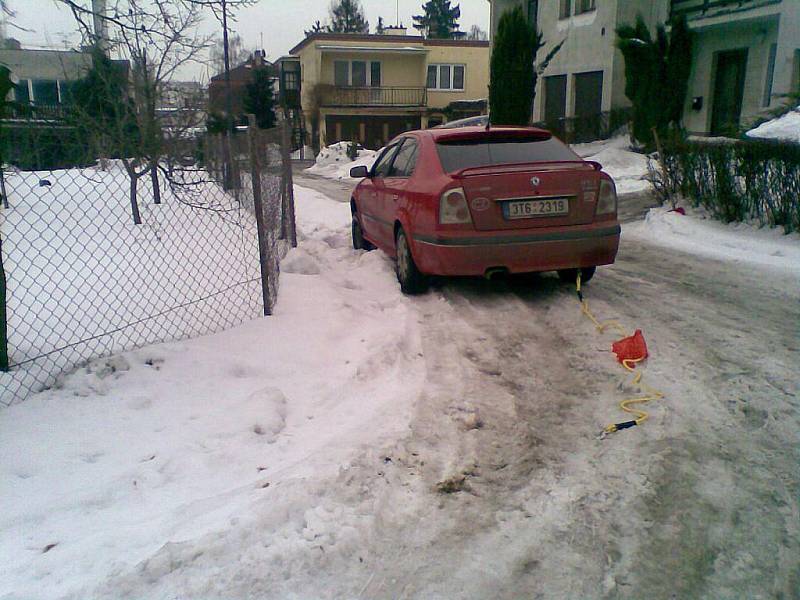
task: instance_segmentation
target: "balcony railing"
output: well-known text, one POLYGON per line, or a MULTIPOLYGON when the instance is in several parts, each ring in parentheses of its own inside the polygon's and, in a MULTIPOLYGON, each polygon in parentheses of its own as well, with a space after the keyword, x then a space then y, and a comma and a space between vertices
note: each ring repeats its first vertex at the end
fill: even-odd
POLYGON ((60 104, 51 104, 35 103, 27 104, 12 102, 8 111, 6 117, 15 120, 48 121, 62 121, 69 115, 70 109, 68 105, 60 104))
POLYGON ((322 106, 358 107, 377 106, 412 107, 421 107, 427 105, 427 90, 423 87, 357 87, 323 86, 322 91, 322 106))
POLYGON ((780 3, 782 0, 671 0, 670 8, 672 18, 683 14, 689 19, 697 19, 742 11, 780 3))

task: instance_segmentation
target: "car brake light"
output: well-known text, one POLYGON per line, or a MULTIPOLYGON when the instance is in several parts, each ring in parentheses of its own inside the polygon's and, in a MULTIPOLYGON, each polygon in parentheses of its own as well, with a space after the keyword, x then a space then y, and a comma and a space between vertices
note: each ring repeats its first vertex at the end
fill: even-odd
POLYGON ((602 179, 600 185, 598 200, 596 211, 597 215, 617 213, 617 196, 614 183, 609 179, 602 179))
POLYGON ((463 188, 449 189, 440 197, 439 224, 463 224, 472 222, 465 195, 463 188))

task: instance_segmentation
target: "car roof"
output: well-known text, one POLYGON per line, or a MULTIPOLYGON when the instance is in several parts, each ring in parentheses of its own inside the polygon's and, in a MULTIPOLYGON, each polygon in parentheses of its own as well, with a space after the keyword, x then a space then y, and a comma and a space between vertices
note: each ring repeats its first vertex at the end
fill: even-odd
POLYGON ((486 126, 468 126, 468 127, 433 129, 420 130, 418 133, 426 134, 431 137, 436 141, 446 139, 466 139, 480 137, 487 133, 496 135, 520 133, 529 133, 535 135, 540 135, 544 139, 553 136, 548 130, 529 126, 498 126, 487 129, 486 126))

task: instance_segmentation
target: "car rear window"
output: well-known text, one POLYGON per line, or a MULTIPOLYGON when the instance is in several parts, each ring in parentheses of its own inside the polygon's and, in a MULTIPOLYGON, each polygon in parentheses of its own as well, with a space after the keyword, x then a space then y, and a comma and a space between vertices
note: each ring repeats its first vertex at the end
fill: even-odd
POLYGON ((445 172, 452 172, 467 168, 519 163, 547 161, 575 161, 581 159, 559 140, 552 137, 548 139, 498 140, 485 139, 443 140, 436 144, 441 163, 445 172))

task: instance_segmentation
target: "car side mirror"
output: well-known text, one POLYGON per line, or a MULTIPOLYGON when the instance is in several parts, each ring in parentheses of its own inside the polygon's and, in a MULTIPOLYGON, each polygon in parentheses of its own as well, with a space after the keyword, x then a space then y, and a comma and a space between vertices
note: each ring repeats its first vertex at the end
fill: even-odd
POLYGON ((350 168, 350 178, 364 178, 369 177, 369 173, 367 167, 363 165, 358 166, 350 168))

